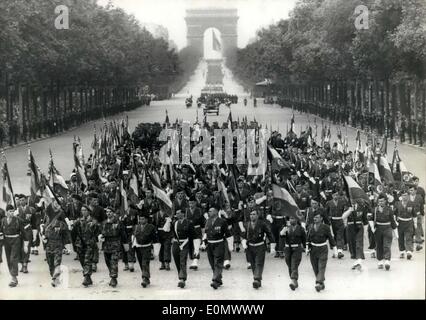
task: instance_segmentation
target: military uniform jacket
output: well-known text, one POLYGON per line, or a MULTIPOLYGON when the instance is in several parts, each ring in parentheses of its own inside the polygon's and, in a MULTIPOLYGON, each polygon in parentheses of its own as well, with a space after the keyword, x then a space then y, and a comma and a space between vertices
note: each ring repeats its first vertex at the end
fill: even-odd
POLYGON ((416 195, 413 200, 410 195, 409 198, 409 202, 413 207, 417 207, 417 209, 416 213, 419 212, 420 212, 420 214, 424 216, 424 201, 420 194, 416 194, 416 195))
POLYGON ((172 226, 174 239, 178 241, 183 241, 188 239, 188 241, 193 239, 196 238, 195 234, 194 225, 189 219, 185 218, 183 219, 174 221, 173 225, 172 226))
POLYGON ((148 223, 144 225, 140 224, 135 225, 133 229, 133 234, 135 238, 137 244, 140 245, 144 246, 149 245, 156 241, 157 233, 155 226, 151 224, 148 223))
POLYGON ((29 206, 24 206, 26 207, 19 207, 18 210, 18 217, 20 218, 24 225, 24 229, 27 234, 27 238, 31 239, 32 237, 32 230, 31 221, 32 217, 35 213, 35 208, 33 208, 29 206))
POLYGON ((185 211, 189 206, 189 204, 185 197, 180 202, 178 199, 174 199, 173 203, 173 207, 175 211, 180 210, 185 211))
POLYGON ((307 225, 313 224, 314 222, 313 218, 316 213, 319 212, 323 218, 323 222, 328 225, 330 224, 329 219, 324 209, 320 207, 315 210, 315 211, 311 208, 313 207, 310 207, 306 209, 305 216, 306 217, 305 220, 307 225))
POLYGON ((395 206, 395 208, 394 212, 397 217, 399 221, 404 221, 407 219, 411 219, 416 217, 417 216, 417 212, 419 212, 419 208, 413 205, 415 205, 416 204, 409 201, 408 200, 404 207, 402 201, 398 201, 395 206))
POLYGON ((199 207, 195 207, 195 208, 192 212, 189 206, 186 210, 185 214, 185 218, 186 218, 193 223, 194 228, 204 228, 205 224, 205 220, 201 210, 199 207))
POLYGON ((304 249, 306 246, 306 242, 307 238, 305 229, 301 226, 298 224, 293 227, 294 226, 288 226, 284 238, 285 240, 285 244, 291 247, 293 247, 296 245, 301 245, 304 249))
POLYGON ((341 220, 342 215, 345 211, 346 203, 344 200, 338 199, 337 203, 333 200, 329 200, 326 205, 327 214, 331 221, 335 220, 333 221, 341 220))
POLYGON ((109 253, 113 252, 117 252, 121 250, 121 244, 127 243, 127 236, 125 228, 122 222, 117 219, 113 219, 111 222, 107 220, 102 223, 100 232, 103 236, 105 240, 102 245, 104 252, 109 253))
POLYGON ((310 226, 307 239, 307 244, 311 246, 315 247, 315 244, 321 244, 326 243, 327 239, 328 240, 331 248, 335 247, 336 245, 335 241, 331 233, 331 231, 330 226, 323 223, 321 223, 318 228, 319 229, 315 230, 314 225, 310 226))
POLYGON ((122 217, 122 223, 125 230, 127 237, 131 237, 131 234, 132 236, 134 226, 137 224, 137 216, 129 214, 122 217))
POLYGON ((89 217, 90 218, 81 218, 75 222, 73 230, 76 236, 75 246, 83 248, 94 246, 96 245, 100 231, 99 225, 93 218, 89 217))
POLYGON ((60 222, 60 227, 58 231, 56 231, 54 227, 51 225, 46 228, 45 232, 45 236, 47 240, 46 246, 45 247, 46 251, 50 253, 53 252, 58 251, 62 251, 66 243, 67 239, 67 229, 66 225, 62 222, 60 222))
POLYGON ((66 217, 71 220, 76 220, 81 217, 81 209, 82 205, 80 203, 76 206, 75 207, 74 203, 70 203, 67 208, 66 217))
POLYGON ((378 206, 375 209, 372 218, 375 223, 376 227, 378 225, 388 225, 394 229, 396 228, 396 224, 393 211, 390 207, 386 205, 383 209, 383 211, 380 211, 378 206))
POLYGON ((308 207, 309 203, 310 194, 303 192, 299 194, 296 194, 295 196, 295 200, 300 210, 304 210, 308 207))
POLYGON ((215 241, 222 240, 225 238, 231 237, 231 234, 227 223, 224 219, 217 217, 213 222, 213 219, 208 219, 206 223, 205 232, 207 236, 207 240, 210 241, 215 241))
POLYGON ((159 206, 157 201, 153 198, 150 199, 145 199, 143 204, 142 207, 142 212, 147 213, 150 217, 152 223, 154 214, 159 211, 159 206))
POLYGON ((25 241, 29 241, 28 235, 24 228, 24 224, 20 218, 15 216, 11 218, 10 223, 7 222, 7 217, 5 217, 1 220, 0 225, 0 239, 3 239, 2 240, 8 236, 14 236, 18 235, 25 241))
POLYGON ((348 216, 347 221, 349 225, 355 224, 358 225, 367 225, 368 223, 368 217, 367 208, 358 208, 355 210, 348 216))
POLYGON ((272 233, 270 226, 264 221, 258 219, 254 225, 250 222, 245 223, 245 230, 246 230, 242 235, 243 238, 246 239, 248 244, 257 244, 261 243, 265 241, 265 236, 267 236, 270 242, 271 243, 275 243, 275 239, 272 233))
POLYGON ((250 212, 255 211, 257 211, 259 218, 263 219, 263 215, 262 213, 259 209, 257 205, 255 205, 255 206, 251 208, 247 206, 243 207, 243 208, 240 213, 238 221, 241 221, 245 223, 250 221, 250 212))

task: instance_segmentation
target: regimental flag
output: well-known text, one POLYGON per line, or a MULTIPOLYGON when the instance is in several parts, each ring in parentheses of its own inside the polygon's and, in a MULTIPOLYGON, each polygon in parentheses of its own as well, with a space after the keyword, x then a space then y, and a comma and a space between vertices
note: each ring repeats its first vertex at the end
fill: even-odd
POLYGON ((48 169, 49 174, 48 181, 49 181, 49 185, 55 190, 55 186, 60 195, 64 196, 68 193, 69 189, 67 184, 66 184, 65 180, 61 175, 59 171, 56 168, 53 161, 53 157, 51 151, 50 149, 50 154, 49 171, 48 169))
POLYGON ((387 154, 387 136, 384 136, 383 139, 381 146, 380 152, 381 154, 386 156, 387 154))
POLYGON ((172 209, 173 205, 173 204, 170 198, 167 194, 161 187, 160 180, 157 173, 157 178, 154 176, 157 172, 153 172, 153 175, 150 174, 148 170, 145 170, 146 175, 150 182, 151 188, 152 186, 154 196, 160 200, 170 209, 172 209))
POLYGON ((138 171, 132 154, 131 160, 132 164, 131 173, 129 184, 129 186, 133 191, 135 194, 135 195, 139 197, 139 190, 138 175, 138 171))
POLYGON ((16 209, 16 205, 13 190, 11 181, 8 169, 7 162, 5 161, 2 168, 3 183, 2 192, 2 197, 3 201, 6 205, 9 204, 13 204, 16 209))
POLYGON ((285 216, 294 217, 299 220, 303 219, 299 212, 299 209, 295 201, 291 195, 286 189, 279 186, 275 184, 272 184, 273 197, 274 201, 274 208, 276 212, 280 212, 285 216))
POLYGON ((291 167, 289 163, 287 161, 283 160, 280 154, 272 147, 268 146, 268 155, 270 159, 271 163, 271 169, 273 173, 276 172, 281 172, 282 169, 285 172, 290 171, 291 167))
POLYGON ((121 211, 123 214, 127 213, 129 208, 127 198, 127 193, 124 187, 123 183, 123 179, 120 179, 120 184, 119 188, 120 194, 120 205, 121 211))
POLYGON ((31 198, 34 199, 37 194, 40 194, 41 187, 40 182, 40 178, 37 166, 36 166, 34 158, 30 149, 28 149, 28 173, 30 177, 30 188, 31 198))
POLYGON ((294 125, 295 121, 294 117, 294 113, 293 112, 292 117, 290 123, 290 132, 295 133, 294 130, 294 125))
POLYGON ((75 168, 77 173, 77 180, 78 182, 86 187, 88 186, 87 178, 81 161, 82 157, 79 156, 79 149, 81 149, 78 144, 74 142, 73 145, 73 152, 75 168))
POLYGON ((217 184, 219 192, 221 192, 224 198, 227 203, 231 203, 230 202, 228 195, 228 192, 226 187, 222 179, 219 174, 219 176, 217 178, 217 184))
POLYGON ((166 109, 166 115, 165 122, 167 126, 170 125, 170 120, 169 119, 168 112, 166 109))
POLYGON ((232 113, 230 110, 227 121, 228 123, 228 129, 232 129, 232 124, 233 120, 232 117, 232 113))
POLYGON ((381 177, 385 183, 394 183, 394 178, 388 162, 386 156, 382 155, 379 157, 378 164, 378 169, 381 177))
POLYGON ((392 167, 392 172, 395 180, 403 182, 408 183, 410 182, 413 175, 412 173, 408 171, 404 163, 400 157, 399 154, 398 150, 395 148, 393 156, 392 167))
POLYGON ((364 191, 351 176, 345 176, 344 174, 344 180, 347 192, 352 205, 353 203, 360 199, 363 201, 369 202, 369 198, 367 194, 364 191))
POLYGON ((378 168, 376 162, 372 159, 371 158, 368 160, 369 176, 369 184, 376 186, 382 184, 378 168))
POLYGON ((364 162, 364 154, 362 151, 362 143, 360 135, 360 131, 358 129, 357 133, 355 141, 356 141, 356 145, 354 155, 354 161, 356 162, 360 161, 359 162, 363 164, 364 162))
POLYGON ((213 29, 212 32, 212 37, 213 43, 212 47, 214 51, 221 51, 221 44, 214 31, 213 29))

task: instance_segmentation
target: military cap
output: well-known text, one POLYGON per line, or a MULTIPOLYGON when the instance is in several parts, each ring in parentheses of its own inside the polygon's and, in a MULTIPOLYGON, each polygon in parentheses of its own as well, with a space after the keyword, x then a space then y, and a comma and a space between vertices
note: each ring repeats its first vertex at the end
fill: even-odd
POLYGON ((88 205, 83 205, 82 207, 86 209, 91 213, 92 211, 88 205))

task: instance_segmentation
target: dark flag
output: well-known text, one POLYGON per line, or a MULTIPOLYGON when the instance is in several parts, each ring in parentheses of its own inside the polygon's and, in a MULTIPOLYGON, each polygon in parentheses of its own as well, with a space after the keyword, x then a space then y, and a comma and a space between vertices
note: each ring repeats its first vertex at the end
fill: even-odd
POLYGON ((286 189, 279 186, 275 184, 272 184, 272 188, 274 201, 274 207, 277 212, 281 212, 285 216, 295 217, 296 219, 301 220, 301 217, 299 213, 299 209, 295 201, 291 195, 286 189))
POLYGON ((13 204, 16 210, 16 205, 13 190, 9 173, 8 168, 6 160, 3 165, 2 171, 3 179, 2 198, 4 203, 7 205, 8 204, 13 204))
POLYGON ((213 44, 213 50, 217 51, 221 51, 221 46, 220 42, 217 37, 214 31, 215 30, 212 30, 213 44))
POLYGON ((28 166, 29 168, 28 173, 30 177, 30 186, 31 198, 34 199, 36 195, 40 193, 41 186, 40 185, 40 178, 39 174, 34 158, 30 149, 28 149, 28 166))

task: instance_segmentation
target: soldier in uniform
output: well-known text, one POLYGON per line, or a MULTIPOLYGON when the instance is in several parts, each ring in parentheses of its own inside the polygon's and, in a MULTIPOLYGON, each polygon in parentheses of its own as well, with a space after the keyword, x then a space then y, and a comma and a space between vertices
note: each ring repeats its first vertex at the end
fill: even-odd
POLYGON ((157 230, 158 238, 158 242, 160 243, 159 260, 161 263, 160 270, 165 270, 170 271, 171 253, 171 243, 172 239, 171 224, 171 217, 166 213, 164 209, 160 207, 160 209, 154 216, 154 224, 157 230))
POLYGON ((44 228, 42 238, 44 245, 45 243, 46 258, 49 268, 50 276, 52 277, 52 281, 51 286, 56 287, 59 283, 59 277, 61 273, 60 267, 62 262, 63 249, 67 240, 68 235, 67 232, 68 230, 66 224, 59 220, 55 219, 49 222, 47 226, 44 228))
POLYGON ((417 217, 419 210, 415 203, 409 201, 409 196, 407 191, 403 191, 401 194, 401 200, 395 204, 395 214, 397 219, 398 225, 398 242, 400 254, 400 258, 404 260, 406 252, 407 256, 407 260, 411 260, 414 247, 413 245, 414 229, 415 228, 413 219, 417 217))
POLYGON ((212 206, 209 210, 209 217, 206 223, 205 233, 204 238, 207 242, 207 254, 210 266, 213 272, 213 276, 211 286, 214 289, 216 289, 223 284, 222 281, 222 274, 224 262, 225 248, 225 241, 227 241, 228 247, 231 252, 233 250, 232 245, 228 245, 232 242, 232 236, 225 220, 218 217, 218 208, 212 206))
POLYGON ((187 279, 187 261, 189 252, 190 244, 196 237, 194 226, 191 220, 185 217, 185 213, 181 210, 176 210, 176 220, 173 224, 173 243, 172 248, 173 258, 175 262, 179 280, 178 287, 183 288, 185 287, 185 283, 187 279))
POLYGON ((192 265, 191 263, 190 269, 197 270, 198 268, 198 261, 200 258, 200 247, 202 239, 202 230, 205 226, 204 217, 201 210, 197 205, 197 202, 194 196, 189 199, 189 206, 185 212, 185 218, 189 220, 192 224, 194 228, 194 236, 192 240, 192 246, 189 242, 190 256, 192 260, 192 265))
POLYGON ((294 217, 290 217, 288 225, 284 225, 280 233, 284 238, 285 244, 284 253, 285 257, 285 261, 287 265, 291 282, 289 285, 293 292, 298 286, 298 276, 299 278, 298 270, 302 257, 302 253, 306 248, 306 231, 301 225, 297 223, 297 219, 294 217))
POLYGON ((150 284, 150 271, 151 249, 154 241, 156 240, 157 234, 155 226, 149 223, 148 222, 149 216, 149 212, 142 212, 142 214, 138 215, 138 222, 133 229, 132 242, 136 255, 138 261, 142 272, 142 281, 141 285, 145 288, 150 284))
POLYGON ((123 245, 126 254, 129 249, 129 245, 127 242, 127 235, 123 224, 114 213, 113 208, 109 207, 106 210, 107 219, 101 224, 100 231, 98 238, 102 244, 102 248, 104 252, 105 261, 109 271, 110 279, 109 286, 113 287, 117 287, 119 253, 120 253, 121 247, 123 245))
POLYGON ((81 212, 82 216, 75 222, 73 230, 74 230, 76 239, 75 244, 80 263, 83 268, 83 273, 84 279, 82 284, 86 287, 93 284, 91 277, 92 269, 94 265, 95 253, 98 249, 97 244, 99 232, 99 225, 91 215, 91 210, 87 205, 82 205, 81 212))
MULTIPOLYGON (((98 194, 94 192, 90 194, 90 198, 91 198, 89 207, 91 211, 91 215, 93 219, 93 221, 99 225, 99 226, 107 219, 106 214, 104 208, 101 206, 99 204, 98 194)), ((97 246, 95 246, 94 249, 94 255, 93 259, 92 272, 96 272, 97 270, 97 264, 99 261, 99 250, 97 246)))
POLYGON ((380 194, 378 198, 378 204, 374 211, 374 213, 370 216, 369 223, 373 232, 375 236, 376 246, 376 252, 378 261, 378 268, 382 270, 384 265, 386 270, 390 270, 391 253, 392 237, 393 239, 392 229, 395 229, 396 227, 393 210, 386 204, 387 198, 385 194, 380 194), (383 264, 383 259, 385 261, 383 264))
POLYGON ((11 278, 11 282, 9 283, 9 287, 16 287, 18 284, 17 275, 18 277, 18 264, 23 242, 24 253, 27 253, 28 249, 29 240, 27 237, 27 233, 24 228, 24 224, 19 217, 14 215, 15 211, 14 206, 10 204, 6 206, 6 217, 3 218, 0 223, 0 241, 3 241, 4 248, 9 271, 11 278))
POLYGON ((414 184, 409 184, 409 205, 414 208, 415 208, 416 212, 415 211, 417 221, 414 226, 415 228, 415 240, 417 244, 416 247, 416 251, 420 251, 422 248, 423 229, 424 206, 425 201, 421 194, 417 193, 418 187, 414 184))
POLYGON ((329 200, 326 204, 326 208, 328 216, 331 221, 332 230, 334 235, 337 246, 337 252, 333 252, 333 258, 337 257, 340 259, 344 257, 343 251, 344 243, 344 236, 345 228, 342 216, 346 208, 346 203, 343 199, 339 198, 339 192, 335 190, 332 194, 332 200, 329 200))
POLYGON ((327 239, 331 248, 334 248, 336 246, 334 238, 331 233, 329 225, 323 223, 323 216, 320 211, 313 212, 313 224, 310 225, 307 238, 307 249, 310 254, 310 259, 316 279, 316 283, 315 288, 317 292, 325 289, 324 280, 325 282, 325 274, 328 257, 327 239))
POLYGON ((251 265, 254 280, 253 283, 253 288, 258 289, 261 285, 262 277, 264 266, 266 251, 265 237, 268 238, 271 245, 271 254, 275 254, 275 240, 270 227, 265 220, 259 220, 259 215, 258 211, 254 210, 250 212, 250 221, 245 226, 246 232, 241 236, 243 237, 242 244, 247 253, 248 259, 251 265))
POLYGON ((21 257, 20 262, 22 265, 20 272, 24 273, 28 273, 28 263, 30 259, 30 251, 32 244, 32 232, 31 223, 32 217, 35 212, 35 209, 27 204, 27 197, 24 195, 19 195, 18 208, 18 216, 24 224, 24 228, 26 235, 26 239, 29 239, 27 251, 22 248, 21 253, 21 257))
POLYGON ((369 209, 367 204, 360 200, 356 200, 353 205, 344 212, 342 216, 343 220, 347 220, 347 230, 349 249, 351 255, 351 259, 356 259, 352 267, 352 270, 357 270, 361 271, 362 267, 362 262, 365 258, 364 253, 364 226, 368 225, 368 221, 367 218, 369 209))
POLYGON ((120 217, 123 225, 125 229, 128 247, 128 251, 124 250, 126 246, 122 245, 122 253, 123 257, 122 259, 125 266, 124 267, 123 271, 127 271, 134 272, 134 263, 136 262, 136 258, 135 251, 132 245, 132 235, 134 226, 137 224, 138 218, 138 214, 140 211, 132 205, 130 205, 128 213, 121 217, 120 217))

